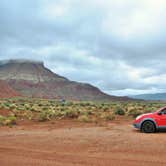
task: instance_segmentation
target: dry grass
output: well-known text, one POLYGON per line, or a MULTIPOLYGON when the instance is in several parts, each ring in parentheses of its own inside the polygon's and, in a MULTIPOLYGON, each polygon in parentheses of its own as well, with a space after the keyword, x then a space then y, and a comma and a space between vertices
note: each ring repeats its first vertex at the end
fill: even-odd
POLYGON ((154 111, 155 110, 166 105, 166 103, 158 102, 112 102, 108 103, 86 102, 72 102, 70 101, 62 102, 54 100, 31 99, 27 98, 15 98, 13 99, 1 99, 0 102, 0 109, 6 110, 10 110, 12 113, 12 115, 8 117, 0 116, 0 124, 2 125, 15 124, 17 118, 18 119, 25 119, 33 121, 48 121, 54 119, 64 119, 66 118, 75 119, 79 121, 86 122, 107 121, 111 121, 115 119, 117 115, 133 117, 134 118, 140 114, 154 111))

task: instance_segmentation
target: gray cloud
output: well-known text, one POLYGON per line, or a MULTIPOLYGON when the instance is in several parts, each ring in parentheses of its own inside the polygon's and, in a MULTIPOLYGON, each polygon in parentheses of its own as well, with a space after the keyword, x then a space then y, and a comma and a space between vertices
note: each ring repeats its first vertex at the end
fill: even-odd
POLYGON ((166 41, 166 25, 165 20, 166 12, 166 2, 162 0, 157 1, 153 0, 144 0, 136 1, 128 0, 124 1, 120 0, 115 1, 111 0, 105 0, 101 1, 95 0, 86 1, 76 0, 22 0, 0 0, 0 59, 21 58, 25 57, 30 59, 43 60, 47 67, 51 68, 52 70, 73 80, 87 82, 94 84, 106 92, 114 94, 123 95, 151 92, 166 91, 166 86, 165 73, 166 49, 165 45, 166 41))

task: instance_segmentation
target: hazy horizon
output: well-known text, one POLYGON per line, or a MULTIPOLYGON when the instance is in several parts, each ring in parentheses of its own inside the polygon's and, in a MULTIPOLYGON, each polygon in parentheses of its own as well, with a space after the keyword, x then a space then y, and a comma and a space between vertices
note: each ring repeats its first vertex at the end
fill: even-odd
POLYGON ((112 95, 119 95, 124 96, 149 93, 155 93, 166 92, 166 67, 165 63, 166 59, 166 49, 165 45, 166 41, 166 25, 165 21, 166 11, 166 1, 162 0, 142 0, 138 1, 126 0, 103 0, 102 2, 98 0, 87 0, 83 1, 79 0, 38 0, 34 1, 30 0, 0 0, 0 21, 1 25, 0 30, 1 43, 0 52, 0 60, 13 59, 28 59, 32 60, 43 61, 46 66, 54 72, 75 81, 90 83, 99 88, 103 91, 112 95))

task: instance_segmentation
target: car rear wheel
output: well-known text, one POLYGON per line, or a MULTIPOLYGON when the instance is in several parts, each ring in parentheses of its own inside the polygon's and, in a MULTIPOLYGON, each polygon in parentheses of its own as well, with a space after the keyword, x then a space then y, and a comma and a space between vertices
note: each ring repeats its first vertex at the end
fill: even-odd
POLYGON ((154 133, 156 130, 154 123, 150 121, 145 121, 142 126, 141 129, 142 132, 147 133, 154 133))

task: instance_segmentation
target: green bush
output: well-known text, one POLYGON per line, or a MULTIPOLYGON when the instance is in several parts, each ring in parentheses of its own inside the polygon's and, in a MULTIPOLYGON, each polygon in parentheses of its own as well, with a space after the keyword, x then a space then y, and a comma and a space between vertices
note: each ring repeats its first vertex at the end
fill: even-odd
POLYGON ((117 115, 125 115, 125 112, 122 108, 118 107, 114 110, 114 113, 117 115))

